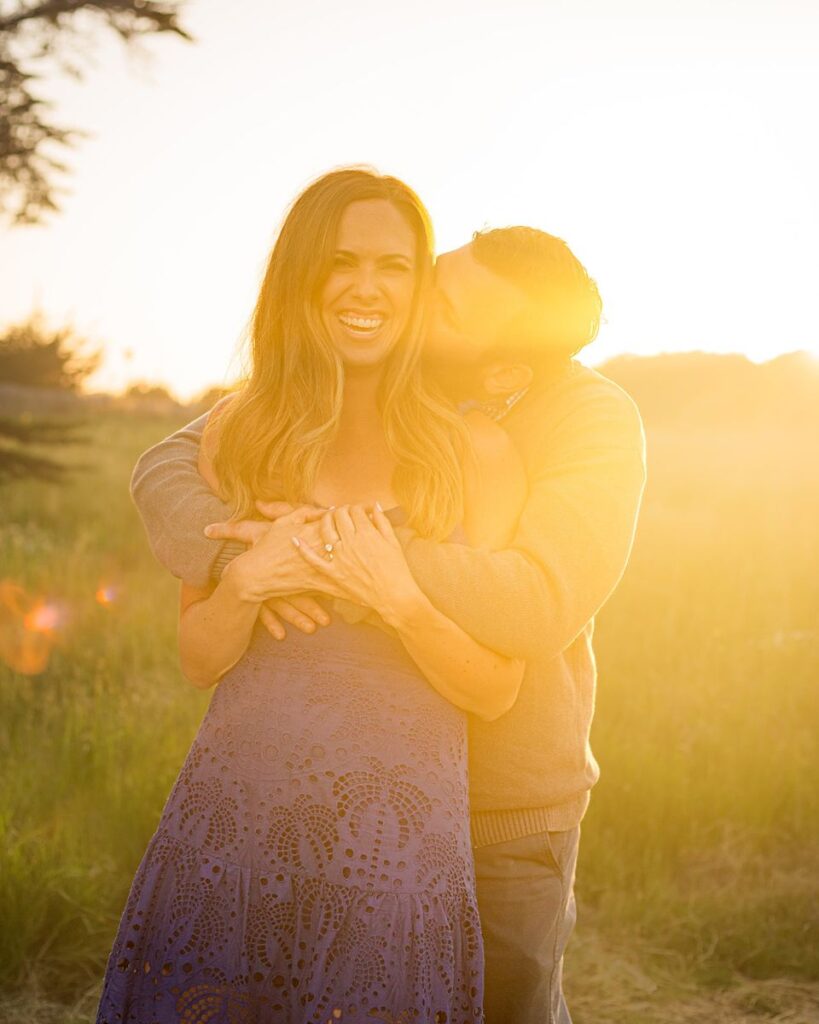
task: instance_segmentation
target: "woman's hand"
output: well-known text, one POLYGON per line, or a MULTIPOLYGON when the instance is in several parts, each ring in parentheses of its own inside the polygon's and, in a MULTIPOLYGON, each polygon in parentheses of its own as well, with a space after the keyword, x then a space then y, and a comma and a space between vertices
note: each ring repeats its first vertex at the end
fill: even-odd
POLYGON ((404 614, 423 600, 423 595, 410 571, 400 543, 394 534, 392 523, 377 503, 369 515, 366 506, 355 504, 328 510, 319 521, 321 542, 317 544, 303 531, 292 531, 292 541, 305 564, 311 567, 316 575, 323 578, 317 589, 336 597, 343 597, 373 609, 387 621, 404 614))
MULTIPOLYGON (((303 532, 306 542, 321 543, 318 521, 326 514, 321 510, 302 506, 272 522, 254 523, 242 538, 252 545, 247 550, 232 560, 221 575, 223 579, 229 579, 236 592, 244 602, 261 603, 273 598, 322 588, 324 577, 309 565, 293 546, 292 537, 296 531, 303 532)), ((218 528, 208 528, 208 536, 215 537, 223 535, 218 528)), ((230 524, 225 524, 226 532, 230 532, 230 524)))

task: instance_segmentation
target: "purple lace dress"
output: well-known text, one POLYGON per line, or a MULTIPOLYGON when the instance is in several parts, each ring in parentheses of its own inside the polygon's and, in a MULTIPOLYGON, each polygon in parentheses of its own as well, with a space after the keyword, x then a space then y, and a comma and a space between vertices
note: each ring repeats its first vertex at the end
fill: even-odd
MULTIPOLYGON (((413 1024, 472 1024, 482 1021, 483 958, 469 830, 465 715, 432 689, 395 634, 366 622, 349 623, 336 614, 310 637, 291 627, 283 641, 275 641, 258 622, 245 655, 219 682, 134 879, 107 966, 96 1024, 279 1024, 389 1022, 413 1024)), ((387 511, 393 524, 404 517, 400 506, 387 511)), ((466 542, 459 526, 450 539, 466 542)))

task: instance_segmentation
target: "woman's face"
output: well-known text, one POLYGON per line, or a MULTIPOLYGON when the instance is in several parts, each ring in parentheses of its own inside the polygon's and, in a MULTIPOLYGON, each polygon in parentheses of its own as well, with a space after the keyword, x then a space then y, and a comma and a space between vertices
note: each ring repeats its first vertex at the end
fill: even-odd
POLYGON ((331 341, 347 369, 375 367, 383 363, 403 333, 411 313, 416 280, 417 248, 415 234, 400 212, 387 200, 371 199, 352 202, 345 210, 340 222, 330 271, 320 292, 320 314, 331 341))

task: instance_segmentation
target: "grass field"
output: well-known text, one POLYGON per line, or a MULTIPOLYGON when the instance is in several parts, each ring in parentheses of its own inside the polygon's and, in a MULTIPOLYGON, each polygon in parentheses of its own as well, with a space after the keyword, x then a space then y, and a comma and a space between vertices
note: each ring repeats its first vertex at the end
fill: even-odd
MULTIPOLYGON (((583 827, 578 877, 579 921, 565 969, 576 1024, 662 1024, 679 1021, 774 1021, 806 1024, 819 1020, 819 938, 817 934, 819 649, 819 459, 794 430, 656 428, 648 424, 649 482, 632 562, 620 587, 598 619, 599 694, 593 744, 603 772, 583 827)), ((94 424, 95 445, 73 452, 71 459, 94 464, 63 487, 23 482, 0 489, 0 578, 41 594, 64 609, 66 620, 45 672, 28 677, 0 663, 0 1020, 22 1024, 76 1024, 92 1020, 104 965, 132 876, 210 697, 185 683, 176 666, 176 583, 153 562, 128 494, 128 478, 137 454, 176 426, 177 422, 110 413, 94 424)))

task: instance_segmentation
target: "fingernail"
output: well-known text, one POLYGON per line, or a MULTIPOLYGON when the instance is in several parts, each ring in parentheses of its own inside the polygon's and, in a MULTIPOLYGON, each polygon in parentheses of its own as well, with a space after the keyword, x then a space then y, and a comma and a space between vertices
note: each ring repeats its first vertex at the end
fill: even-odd
POLYGON ((209 537, 212 535, 212 527, 213 526, 209 525, 204 528, 204 534, 209 537))
POLYGON ((383 509, 379 501, 376 501, 375 506, 379 512, 383 512, 383 509))
POLYGON ((291 539, 293 543, 297 548, 300 547, 300 541, 297 537, 293 536, 291 539))

